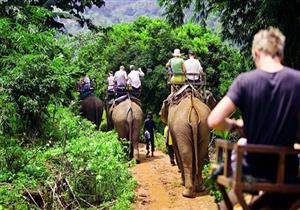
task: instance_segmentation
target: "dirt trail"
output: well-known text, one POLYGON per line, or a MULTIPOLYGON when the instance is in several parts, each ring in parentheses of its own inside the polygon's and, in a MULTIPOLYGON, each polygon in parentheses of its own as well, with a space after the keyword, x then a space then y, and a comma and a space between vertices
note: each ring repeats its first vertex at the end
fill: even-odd
POLYGON ((132 207, 135 210, 216 210, 217 208, 212 197, 208 195, 200 195, 192 199, 186 198, 181 195, 183 188, 181 185, 181 178, 177 166, 171 166, 168 155, 167 155, 160 151, 156 151, 154 157, 145 158, 146 151, 144 145, 140 145, 140 152, 141 162, 131 169, 133 176, 137 179, 138 183, 135 202, 132 207))

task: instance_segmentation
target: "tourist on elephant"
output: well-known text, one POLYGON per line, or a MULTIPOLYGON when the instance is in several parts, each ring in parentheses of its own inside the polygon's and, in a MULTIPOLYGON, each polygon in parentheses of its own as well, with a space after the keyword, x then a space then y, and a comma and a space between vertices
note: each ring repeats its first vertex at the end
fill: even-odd
MULTIPOLYGON (((243 128, 247 143, 252 144, 277 145, 278 146, 293 147, 296 137, 297 129, 299 125, 300 97, 299 91, 300 87, 300 72, 285 66, 282 63, 284 50, 285 36, 276 28, 271 27, 258 32, 254 37, 252 45, 252 55, 257 68, 252 71, 240 74, 234 81, 226 95, 216 106, 208 118, 208 125, 213 128, 220 130, 227 130, 232 131, 239 128, 243 128), (237 107, 241 111, 243 120, 235 120, 228 117, 237 107)), ((267 179, 272 181, 276 180, 277 172, 277 165, 278 157, 273 155, 259 154, 247 154, 246 161, 245 172, 254 176, 267 179)), ((297 176, 299 164, 296 156, 286 156, 286 181, 290 182, 295 180, 297 176)))
POLYGON ((167 124, 164 129, 164 134, 166 146, 170 160, 171 165, 173 166, 177 165, 175 164, 174 151, 172 143, 172 138, 169 131, 167 124))
POLYGON ((128 85, 131 86, 132 90, 132 95, 138 98, 140 98, 139 97, 141 93, 141 84, 140 77, 143 77, 144 75, 143 71, 139 67, 138 70, 136 70, 134 65, 130 65, 130 70, 131 70, 129 74, 128 75, 128 85))
POLYGON ((189 59, 184 62, 184 67, 186 72, 186 76, 188 81, 193 83, 196 82, 201 82, 200 80, 202 75, 204 75, 203 69, 198 59, 195 59, 196 54, 191 50, 190 49, 188 53, 189 59), (189 75, 190 74, 192 75, 189 75))
POLYGON ((119 70, 115 72, 114 79, 114 81, 116 85, 117 98, 118 97, 125 94, 123 93, 126 93, 127 84, 126 86, 127 81, 127 74, 125 70, 125 67, 121 65, 119 70))
POLYGON ((91 83, 89 77, 86 75, 84 78, 80 88, 80 100, 84 100, 84 98, 86 98, 89 94, 90 96, 91 90, 91 83))
POLYGON ((144 123, 144 133, 146 130, 150 132, 150 137, 148 140, 146 137, 146 149, 147 151, 146 155, 148 156, 150 153, 150 145, 149 145, 151 142, 151 155, 153 158, 155 149, 154 138, 154 130, 156 130, 156 128, 155 124, 153 120, 152 112, 148 112, 147 117, 144 123))
POLYGON ((184 65, 184 61, 181 57, 181 54, 179 49, 175 49, 173 55, 174 57, 170 59, 166 65, 167 68, 171 68, 173 74, 171 78, 171 83, 174 84, 178 83, 180 84, 184 83, 185 79, 184 73, 185 73, 184 65))
POLYGON ((115 94, 115 90, 114 79, 113 73, 114 72, 110 71, 107 79, 108 86, 107 91, 107 100, 109 101, 114 98, 115 94))

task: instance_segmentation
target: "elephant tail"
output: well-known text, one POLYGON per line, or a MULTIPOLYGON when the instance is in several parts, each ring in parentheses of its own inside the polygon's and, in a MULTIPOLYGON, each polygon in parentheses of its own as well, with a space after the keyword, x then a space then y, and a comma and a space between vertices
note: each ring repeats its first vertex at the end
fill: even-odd
POLYGON ((188 117, 188 122, 192 129, 192 135, 194 147, 195 157, 195 163, 196 175, 198 175, 199 171, 198 165, 199 165, 198 148, 198 128, 200 123, 201 123, 200 119, 200 115, 194 105, 193 100, 193 95, 191 95, 191 104, 188 117), (194 110, 198 119, 197 121, 193 121, 192 123, 191 116, 192 110, 194 110))
POLYGON ((132 103, 130 100, 130 105, 128 111, 127 110, 127 115, 126 119, 127 117, 128 127, 129 133, 128 134, 130 146, 130 152, 131 150, 133 155, 132 146, 133 148, 132 142, 133 142, 132 138, 133 134, 133 123, 134 115, 132 107, 132 106, 131 102, 132 103))

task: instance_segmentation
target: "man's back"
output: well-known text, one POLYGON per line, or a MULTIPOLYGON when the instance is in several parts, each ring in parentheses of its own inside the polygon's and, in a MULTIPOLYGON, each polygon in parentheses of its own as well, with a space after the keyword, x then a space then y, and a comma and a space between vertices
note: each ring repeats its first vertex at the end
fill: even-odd
POLYGON ((191 80, 198 80, 199 78, 200 73, 202 68, 200 64, 199 60, 192 58, 189 59, 184 62, 185 70, 186 68, 186 73, 188 74, 192 73, 193 74, 199 74, 197 75, 187 75, 187 78, 191 80))
POLYGON ((182 73, 182 66, 184 62, 184 60, 183 59, 178 57, 175 57, 171 59, 170 62, 170 63, 173 73, 182 73))
POLYGON ((142 72, 136 70, 132 70, 128 75, 128 79, 131 85, 135 88, 139 88, 141 85, 140 76, 144 76, 145 75, 140 73, 142 72))
POLYGON ((155 127, 154 121, 150 118, 147 118, 144 123, 144 129, 149 131, 151 134, 152 135, 154 131, 155 127))
POLYGON ((114 77, 117 84, 117 86, 126 86, 126 81, 127 75, 126 71, 122 70, 118 70, 117 73, 116 71, 114 77))
POLYGON ((293 146, 296 134, 298 122, 298 113, 300 110, 300 96, 299 92, 300 84, 300 72, 284 67, 284 69, 274 73, 270 73, 260 70, 256 70, 242 74, 235 80, 227 94, 227 95, 241 111, 243 116, 245 133, 248 143, 287 146, 293 146))

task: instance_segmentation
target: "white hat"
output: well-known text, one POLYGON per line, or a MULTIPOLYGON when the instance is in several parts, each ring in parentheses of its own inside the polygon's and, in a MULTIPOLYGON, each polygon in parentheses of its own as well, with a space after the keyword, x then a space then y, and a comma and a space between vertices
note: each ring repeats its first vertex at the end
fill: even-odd
POLYGON ((88 76, 85 76, 83 80, 85 84, 86 83, 90 83, 90 80, 88 76))
POLYGON ((174 56, 181 56, 180 49, 175 49, 173 55, 174 56))

